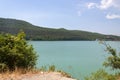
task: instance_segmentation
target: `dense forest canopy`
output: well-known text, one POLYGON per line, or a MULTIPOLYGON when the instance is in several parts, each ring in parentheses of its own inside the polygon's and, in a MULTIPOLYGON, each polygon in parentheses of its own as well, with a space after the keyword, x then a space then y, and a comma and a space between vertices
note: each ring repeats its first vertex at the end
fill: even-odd
POLYGON ((26 36, 27 34, 26 39, 31 40, 48 40, 52 41, 57 40, 94 40, 98 39, 102 40, 100 39, 105 40, 118 40, 116 41, 120 40, 120 37, 119 36, 109 35, 105 35, 97 33, 87 32, 88 31, 72 30, 67 30, 63 28, 58 29, 46 28, 38 26, 33 25, 25 21, 13 19, 10 19, 0 18, 0 33, 7 33, 16 34, 21 30, 23 30, 26 34, 26 36))

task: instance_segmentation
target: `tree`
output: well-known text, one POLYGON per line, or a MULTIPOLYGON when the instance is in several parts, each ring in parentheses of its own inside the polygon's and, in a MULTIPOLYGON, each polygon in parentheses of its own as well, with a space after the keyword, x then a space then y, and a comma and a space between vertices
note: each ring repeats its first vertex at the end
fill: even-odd
POLYGON ((106 50, 110 55, 104 63, 103 65, 106 67, 109 67, 107 66, 112 67, 112 69, 120 69, 120 53, 117 53, 116 49, 113 49, 109 44, 108 46, 105 42, 104 45, 106 46, 106 50))
POLYGON ((32 45, 28 45, 27 41, 25 39, 25 33, 21 31, 21 32, 16 35, 6 34, 1 34, 0 37, 0 64, 1 66, 6 65, 5 68, 7 65, 8 69, 13 70, 16 68, 14 67, 20 68, 24 68, 26 69, 35 67, 36 63, 37 57, 36 53, 33 48, 32 45))

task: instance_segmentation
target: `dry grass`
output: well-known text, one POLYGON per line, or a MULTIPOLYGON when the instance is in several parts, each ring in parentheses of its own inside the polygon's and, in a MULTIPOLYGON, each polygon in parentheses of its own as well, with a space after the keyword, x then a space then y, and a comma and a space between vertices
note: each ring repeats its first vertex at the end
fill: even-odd
POLYGON ((5 72, 1 72, 0 75, 0 80, 21 80, 20 77, 20 76, 24 75, 28 75, 29 74, 30 75, 39 73, 40 71, 36 69, 32 69, 28 70, 26 69, 22 69, 18 68, 20 69, 16 68, 14 71, 10 71, 8 70, 5 72))

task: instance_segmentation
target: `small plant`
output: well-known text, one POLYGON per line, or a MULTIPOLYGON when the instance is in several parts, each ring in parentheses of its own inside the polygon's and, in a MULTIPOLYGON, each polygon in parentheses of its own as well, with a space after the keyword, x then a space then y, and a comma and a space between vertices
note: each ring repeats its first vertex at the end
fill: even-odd
POLYGON ((56 71, 56 69, 55 65, 51 65, 49 66, 43 66, 38 70, 43 71, 47 71, 52 72, 56 71))
POLYGON ((91 73, 91 75, 87 77, 85 77, 85 80, 116 80, 116 76, 109 74, 106 72, 104 71, 106 70, 101 69, 93 73, 91 73))
POLYGON ((55 65, 51 65, 50 67, 49 65, 49 70, 47 70, 53 72, 57 69, 55 69, 55 65))
POLYGON ((70 78, 71 78, 71 75, 61 70, 56 71, 59 72, 63 75, 61 76, 64 76, 70 78))
POLYGON ((43 66, 38 70, 43 71, 47 71, 47 67, 45 66, 43 66))

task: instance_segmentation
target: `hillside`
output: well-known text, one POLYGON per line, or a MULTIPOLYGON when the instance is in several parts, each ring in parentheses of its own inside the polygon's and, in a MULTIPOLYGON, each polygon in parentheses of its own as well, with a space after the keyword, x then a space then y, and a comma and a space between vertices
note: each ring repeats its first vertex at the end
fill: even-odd
POLYGON ((9 33, 14 34, 18 33, 21 29, 22 30, 26 33, 26 36, 27 34, 26 39, 30 40, 28 39, 37 40, 51 40, 49 41, 58 40, 94 40, 98 39, 107 40, 120 40, 120 37, 118 36, 109 35, 105 35, 97 33, 87 32, 88 31, 72 30, 67 30, 63 28, 58 29, 46 28, 38 26, 33 25, 25 21, 13 19, 10 19, 0 18, 0 33, 9 33))

